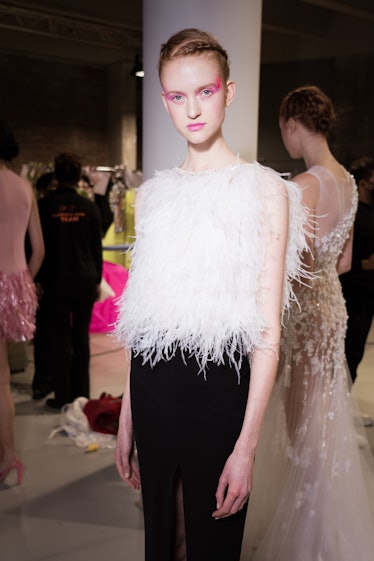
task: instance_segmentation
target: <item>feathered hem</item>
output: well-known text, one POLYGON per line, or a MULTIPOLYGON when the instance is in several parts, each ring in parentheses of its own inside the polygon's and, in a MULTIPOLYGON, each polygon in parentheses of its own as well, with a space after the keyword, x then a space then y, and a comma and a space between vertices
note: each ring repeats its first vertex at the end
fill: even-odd
POLYGON ((134 356, 142 355, 143 363, 149 362, 152 367, 158 362, 163 360, 167 361, 172 359, 179 351, 183 357, 189 358, 194 357, 199 367, 199 374, 204 373, 204 378, 209 367, 210 362, 220 365, 225 365, 228 359, 228 364, 234 368, 238 376, 238 381, 240 381, 240 372, 243 362, 243 358, 248 357, 251 353, 246 349, 241 337, 237 336, 233 337, 225 342, 218 348, 213 346, 209 349, 204 349, 204 345, 195 344, 189 344, 185 342, 176 340, 172 341, 167 347, 161 343, 157 346, 142 348, 142 345, 134 345, 131 350, 134 356))

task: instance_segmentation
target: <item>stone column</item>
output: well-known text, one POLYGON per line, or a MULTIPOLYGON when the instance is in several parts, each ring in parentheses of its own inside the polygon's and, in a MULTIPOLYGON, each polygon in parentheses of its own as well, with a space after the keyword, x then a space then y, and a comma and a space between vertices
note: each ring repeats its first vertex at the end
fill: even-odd
POLYGON ((157 72, 157 65, 160 45, 181 28, 197 27, 214 34, 228 52, 231 63, 231 78, 236 82, 237 90, 236 100, 227 111, 224 132, 230 147, 245 159, 250 161, 257 158, 258 110, 262 6, 262 0, 175 0, 143 0, 143 60, 145 75, 143 82, 143 170, 145 179, 151 176, 155 169, 162 169, 181 164, 186 151, 185 142, 174 129, 168 116, 161 103, 160 93, 161 89, 157 72))

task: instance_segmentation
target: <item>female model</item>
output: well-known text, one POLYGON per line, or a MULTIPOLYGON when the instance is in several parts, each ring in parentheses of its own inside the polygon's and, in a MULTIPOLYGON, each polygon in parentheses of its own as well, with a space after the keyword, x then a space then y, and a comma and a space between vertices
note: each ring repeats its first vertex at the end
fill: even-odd
POLYGON ((33 280, 42 262, 44 255, 44 246, 37 205, 31 186, 7 167, 7 163, 17 156, 19 149, 12 133, 4 122, 0 122, 0 481, 3 481, 12 470, 17 470, 17 482, 22 483, 22 464, 16 453, 15 447, 13 423, 14 419, 14 405, 11 393, 8 357, 8 342, 32 340, 37 302, 35 287, 33 280), (28 232, 31 246, 31 255, 28 263, 26 263, 25 248, 25 233, 28 232))
POLYGON ((274 172, 255 163, 245 163, 227 145, 222 133, 225 111, 235 99, 235 83, 230 79, 227 53, 212 35, 195 29, 186 29, 174 35, 161 48, 159 67, 163 103, 177 131, 187 140, 187 154, 181 166, 157 173, 140 187, 136 201, 136 235, 129 280, 121 302, 117 333, 131 354, 121 413, 116 458, 119 473, 130 486, 142 489, 145 525, 146 561, 170 561, 175 559, 175 537, 179 523, 186 538, 187 561, 235 561, 239 559, 246 507, 252 484, 253 463, 260 427, 277 369, 282 311, 293 297, 291 281, 300 271, 300 253, 306 245, 302 227, 305 219, 297 186, 286 183, 274 172), (177 492, 184 511, 175 508, 177 492), (140 472, 135 457, 135 440, 140 472))
POLYGON ((357 190, 353 178, 334 157, 328 145, 327 136, 335 120, 334 110, 330 99, 316 86, 305 86, 290 92, 283 100, 280 107, 280 126, 283 142, 291 157, 304 159, 306 171, 293 178, 301 187, 304 203, 313 213, 311 239, 313 260, 307 260, 316 277, 295 288, 299 304, 292 306, 284 327, 281 345, 282 355, 277 383, 269 405, 257 458, 254 491, 248 511, 248 524, 243 549, 242 560, 271 561, 368 561, 372 559, 374 548, 374 478, 373 459, 362 427, 356 426, 360 416, 356 414, 350 390, 351 382, 345 359, 344 349, 347 315, 338 275, 350 268, 352 245, 351 233, 357 205, 357 190), (267 469, 268 464, 277 466, 273 472, 267 469))

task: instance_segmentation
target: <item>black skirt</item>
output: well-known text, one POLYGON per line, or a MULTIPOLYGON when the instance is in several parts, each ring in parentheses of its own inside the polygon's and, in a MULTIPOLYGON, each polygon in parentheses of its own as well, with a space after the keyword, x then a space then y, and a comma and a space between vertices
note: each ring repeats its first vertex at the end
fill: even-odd
POLYGON ((131 396, 133 420, 141 477, 144 512, 146 561, 173 561, 174 501, 175 478, 180 476, 182 481, 187 551, 188 561, 239 561, 246 509, 226 519, 214 520, 211 515, 216 508, 215 495, 219 478, 228 457, 232 451, 241 429, 247 402, 250 372, 248 361, 244 359, 239 378, 234 366, 228 360, 222 365, 211 363, 204 373, 200 373, 195 357, 185 358, 178 352, 171 360, 158 362, 153 368, 139 356, 132 359, 131 372, 131 396))

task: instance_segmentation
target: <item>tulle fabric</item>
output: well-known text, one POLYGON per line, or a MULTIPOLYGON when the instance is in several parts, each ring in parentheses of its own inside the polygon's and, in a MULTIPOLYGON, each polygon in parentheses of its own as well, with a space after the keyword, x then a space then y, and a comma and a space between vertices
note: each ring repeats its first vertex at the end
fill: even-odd
POLYGON ((35 285, 28 269, 19 272, 9 273, 0 272, 0 340, 11 342, 16 342, 32 340, 35 329, 35 315, 37 307, 37 299, 35 285))
POLYGON ((290 397, 283 373, 278 381, 270 402, 256 457, 254 488, 250 498, 241 561, 353 561, 372 561, 374 549, 374 463, 357 406, 349 390, 349 374, 343 366, 327 382, 321 377, 315 378, 307 392, 301 390, 298 395, 303 403, 302 422, 297 408, 291 408, 286 416, 286 406, 290 397))

